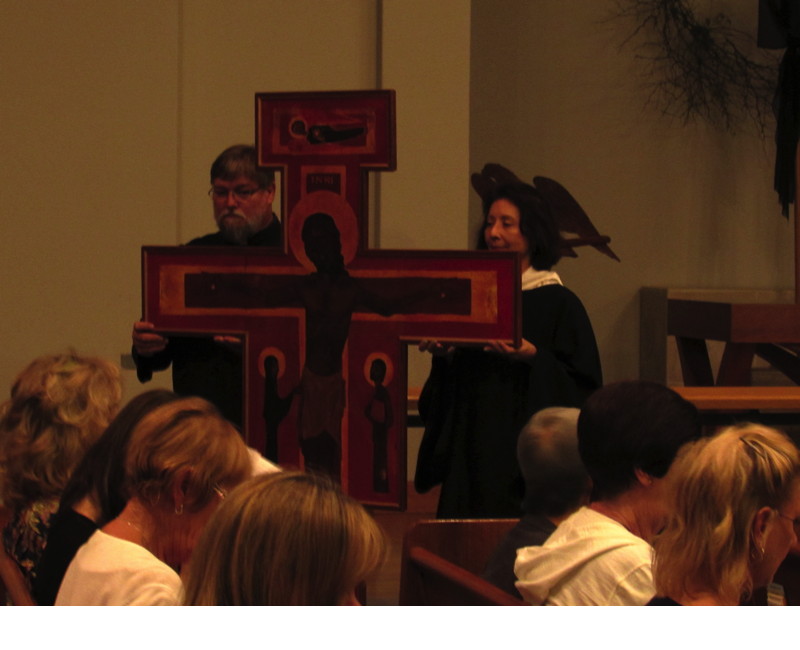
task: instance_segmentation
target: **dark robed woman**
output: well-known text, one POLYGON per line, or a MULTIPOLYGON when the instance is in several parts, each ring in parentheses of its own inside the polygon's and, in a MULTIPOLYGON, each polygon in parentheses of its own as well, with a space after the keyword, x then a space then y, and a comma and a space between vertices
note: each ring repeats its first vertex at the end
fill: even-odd
POLYGON ((519 253, 521 260, 523 341, 518 349, 494 340, 483 348, 450 348, 434 341, 423 341, 419 348, 433 353, 432 369, 420 398, 419 410, 426 427, 416 468, 415 487, 422 493, 442 483, 438 517, 513 517, 521 515, 522 483, 515 455, 517 435, 533 413, 550 406, 580 407, 588 395, 602 384, 600 361, 591 323, 578 297, 564 286, 552 267, 560 257, 560 235, 549 206, 534 187, 521 182, 498 186, 483 198, 484 221, 478 237, 478 248, 519 253))

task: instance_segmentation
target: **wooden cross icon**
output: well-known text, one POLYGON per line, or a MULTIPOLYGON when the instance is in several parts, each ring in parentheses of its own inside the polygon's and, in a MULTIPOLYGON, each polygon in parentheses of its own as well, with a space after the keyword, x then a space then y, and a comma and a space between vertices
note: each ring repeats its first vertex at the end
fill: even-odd
POLYGON ((515 254, 367 250, 366 169, 394 169, 394 96, 392 90, 320 93, 273 93, 256 95, 258 164, 281 169, 285 241, 283 252, 249 247, 143 247, 144 316, 163 332, 203 335, 228 333, 242 337, 244 434, 249 444, 286 466, 308 466, 333 474, 348 493, 365 503, 404 508, 405 502, 406 345, 427 338, 466 343, 490 340, 519 341, 519 268, 515 254))

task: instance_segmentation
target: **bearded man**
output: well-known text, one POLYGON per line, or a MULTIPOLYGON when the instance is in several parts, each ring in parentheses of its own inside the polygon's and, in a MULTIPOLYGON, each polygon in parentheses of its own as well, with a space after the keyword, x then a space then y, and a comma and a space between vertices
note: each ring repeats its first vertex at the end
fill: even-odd
MULTIPOLYGON (((139 380, 144 383, 151 379, 154 371, 164 370, 172 365, 173 390, 179 394, 200 396, 214 403, 225 418, 241 428, 243 419, 242 408, 242 365, 240 341, 234 337, 216 336, 205 338, 172 336, 168 338, 156 333, 152 323, 140 321, 133 325, 133 354, 139 380)), ((247 145, 236 145, 225 149, 211 165, 209 194, 218 231, 191 240, 187 246, 247 246, 280 247, 282 243, 282 227, 272 208, 275 192, 274 172, 258 167, 255 147, 247 145)))

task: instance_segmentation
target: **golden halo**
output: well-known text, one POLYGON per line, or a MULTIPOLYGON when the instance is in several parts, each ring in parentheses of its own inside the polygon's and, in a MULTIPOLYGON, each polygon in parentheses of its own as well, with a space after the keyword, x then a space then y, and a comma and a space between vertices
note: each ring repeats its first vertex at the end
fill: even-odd
POLYGON ((298 201, 291 213, 288 222, 288 238, 291 249, 295 257, 304 267, 313 272, 317 269, 312 262, 306 256, 304 244, 302 240, 302 229, 307 217, 318 212, 329 214, 333 219, 339 231, 343 257, 345 266, 354 258, 358 248, 358 242, 359 236, 357 219, 352 207, 338 194, 328 191, 317 191, 306 195, 298 201))
POLYGON ((394 369, 393 363, 388 355, 382 352, 373 352, 367 356, 363 368, 364 376, 371 385, 372 383, 370 373, 372 362, 377 359, 384 361, 386 368, 386 374, 383 383, 384 386, 388 386, 393 379, 394 369))
POLYGON ((286 367, 286 361, 284 353, 280 349, 273 347, 269 347, 262 349, 259 355, 258 366, 258 370, 261 377, 265 379, 264 362, 267 356, 273 356, 277 358, 278 364, 278 378, 281 378, 284 374, 286 367))

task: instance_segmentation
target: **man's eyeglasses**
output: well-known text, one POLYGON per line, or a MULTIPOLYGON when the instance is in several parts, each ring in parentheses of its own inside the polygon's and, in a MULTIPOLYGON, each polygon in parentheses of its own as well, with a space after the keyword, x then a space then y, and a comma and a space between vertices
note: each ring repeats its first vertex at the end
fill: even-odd
POLYGON ((255 188, 242 186, 231 189, 219 186, 212 186, 207 194, 213 198, 211 199, 222 201, 227 199, 230 193, 233 193, 234 197, 239 201, 248 201, 255 193, 259 192, 263 188, 255 188))

